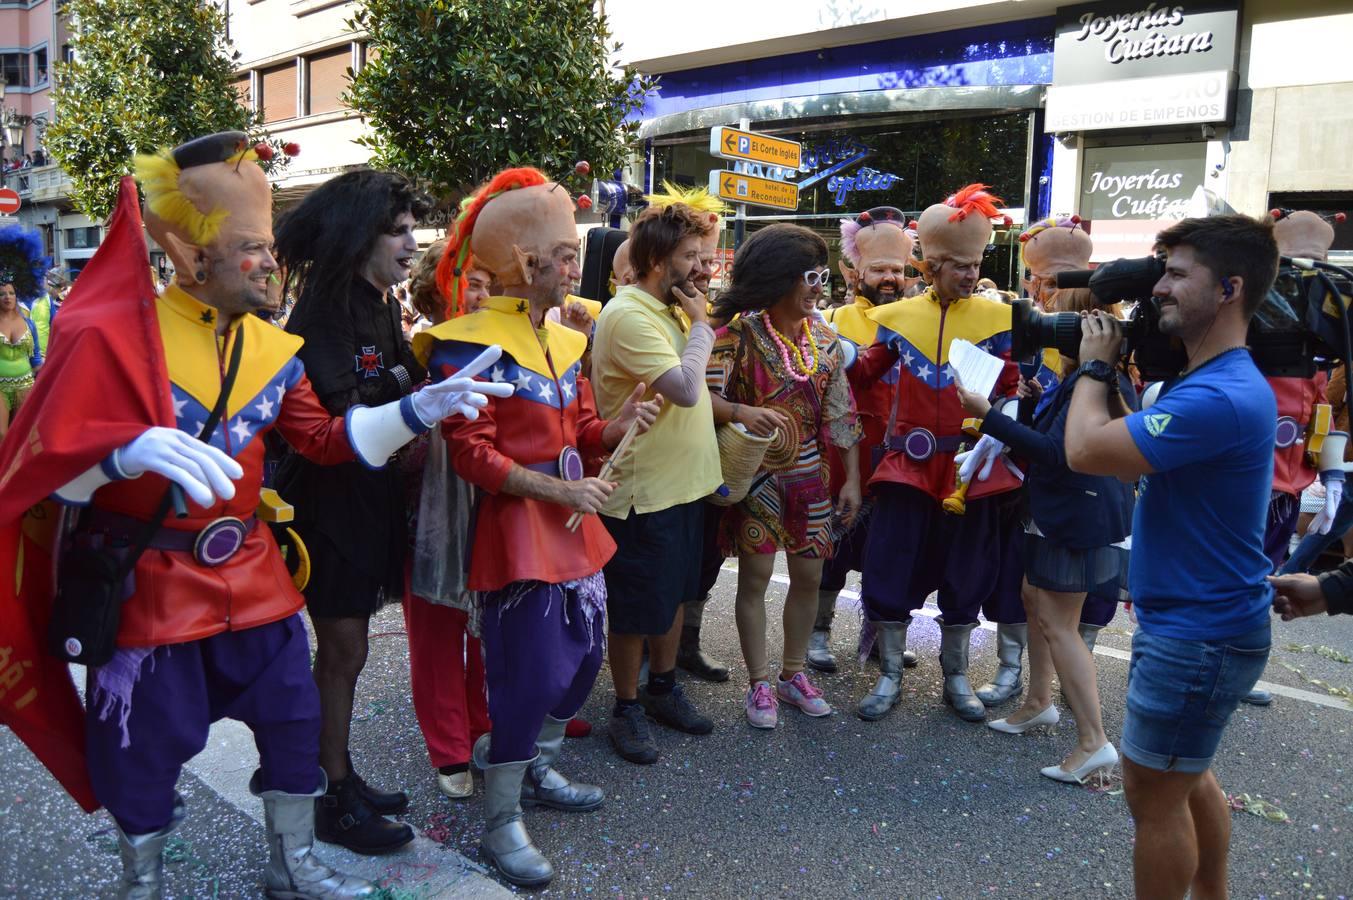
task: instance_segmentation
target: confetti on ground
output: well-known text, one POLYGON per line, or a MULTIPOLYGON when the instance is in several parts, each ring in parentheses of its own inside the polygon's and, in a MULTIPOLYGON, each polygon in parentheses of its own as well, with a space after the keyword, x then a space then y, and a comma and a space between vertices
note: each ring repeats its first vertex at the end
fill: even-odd
POLYGON ((1252 796, 1246 793, 1228 795, 1228 803, 1233 810, 1242 811, 1275 822, 1291 822, 1290 816, 1283 810, 1276 805, 1258 796, 1252 796))
POLYGON ((1308 684, 1324 689, 1329 695, 1339 697, 1353 707, 1353 691, 1346 687, 1335 685, 1331 685, 1322 680, 1309 677, 1300 669, 1284 661, 1280 661, 1283 667, 1294 673, 1308 684))
POLYGON ((1319 645, 1288 643, 1284 649, 1290 652, 1303 653, 1311 653, 1342 664, 1353 664, 1353 657, 1327 646, 1319 645))

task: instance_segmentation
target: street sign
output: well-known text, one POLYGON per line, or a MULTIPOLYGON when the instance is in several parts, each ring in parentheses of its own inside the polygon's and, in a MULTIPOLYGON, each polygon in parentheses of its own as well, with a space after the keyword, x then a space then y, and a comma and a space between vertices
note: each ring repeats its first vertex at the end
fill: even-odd
POLYGON ((801 158, 801 144, 792 141, 725 126, 714 126, 710 133, 710 154, 727 159, 765 164, 790 169, 798 169, 801 158))
POLYGON ((792 211, 798 208, 798 187, 794 183, 778 181, 727 170, 710 170, 709 192, 722 199, 734 203, 751 204, 792 211))
POLYGON ((12 214, 18 211, 21 205, 21 201, 19 195, 12 189, 5 188, 0 190, 0 213, 5 215, 12 214))

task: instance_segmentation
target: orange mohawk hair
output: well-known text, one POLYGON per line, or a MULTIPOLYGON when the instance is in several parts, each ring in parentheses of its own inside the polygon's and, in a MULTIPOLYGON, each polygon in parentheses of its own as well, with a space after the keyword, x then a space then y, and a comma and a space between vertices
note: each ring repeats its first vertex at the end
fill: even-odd
POLYGON ((949 216, 950 222, 961 221, 971 214, 978 214, 989 219, 1000 216, 998 205, 1005 204, 1002 199, 988 192, 988 185, 976 183, 966 186, 944 201, 945 205, 956 208, 956 212, 949 216))
POLYGON ((489 201, 506 191, 545 184, 548 178, 540 171, 530 166, 503 170, 475 194, 462 203, 461 211, 448 235, 447 244, 437 268, 436 283, 448 300, 448 312, 451 317, 460 316, 465 282, 464 274, 470 254, 471 236, 480 212, 489 201))

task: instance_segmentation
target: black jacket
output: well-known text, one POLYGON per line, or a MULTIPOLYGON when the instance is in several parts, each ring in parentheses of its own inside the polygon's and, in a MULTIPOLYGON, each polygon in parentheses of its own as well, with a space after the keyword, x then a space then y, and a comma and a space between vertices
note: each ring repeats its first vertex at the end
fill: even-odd
MULTIPOLYGON (((314 565, 321 565, 335 553, 344 563, 383 583, 391 593, 402 590, 404 560, 408 542, 405 487, 398 465, 372 470, 357 462, 321 467, 289 451, 279 466, 275 482, 280 494, 296 508, 296 527, 309 547, 314 565)), ((293 316, 287 328, 306 340, 298 355, 320 401, 332 415, 343 415, 354 405, 376 406, 398 400, 425 380, 426 372, 418 364, 403 334, 398 304, 384 302, 382 293, 364 280, 356 279, 350 285, 349 294, 320 315, 293 316)), ((312 302, 317 298, 302 298, 301 303, 312 302)))
MULTIPOLYGON (((1031 427, 1020 424, 995 410, 987 415, 981 430, 1003 442, 1027 462, 1026 486, 1031 518, 1045 537, 1056 544, 1073 549, 1091 549, 1110 545, 1122 540, 1130 533, 1134 498, 1132 488, 1113 477, 1079 474, 1069 469, 1064 445, 1067 415, 1077 375, 1073 373, 1056 391, 1049 403, 1035 416, 1031 427)), ((1132 396, 1131 384, 1127 384, 1126 396, 1132 396)))
POLYGON ((1329 615, 1344 614, 1353 614, 1353 558, 1346 561, 1336 568, 1319 575, 1318 579, 1327 603, 1329 615))

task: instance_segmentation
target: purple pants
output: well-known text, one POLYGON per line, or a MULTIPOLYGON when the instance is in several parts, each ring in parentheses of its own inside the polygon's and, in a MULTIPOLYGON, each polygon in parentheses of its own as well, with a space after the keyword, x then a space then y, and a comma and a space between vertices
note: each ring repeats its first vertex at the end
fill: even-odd
POLYGON ((571 719, 585 703, 601 666, 604 647, 604 584, 599 573, 591 578, 600 584, 600 609, 576 587, 538 582, 515 583, 502 591, 485 593, 480 638, 484 656, 489 711, 492 724, 489 759, 492 764, 532 759, 543 720, 548 715, 557 719, 571 719))
POLYGON ((1300 504, 1298 495, 1283 493, 1274 493, 1269 508, 1264 539, 1264 553, 1270 560, 1274 571, 1278 570, 1287 559, 1291 539, 1296 529, 1300 511, 1300 504))
POLYGON ((1088 625, 1100 627, 1106 626, 1115 616, 1118 605, 1117 598, 1092 593, 1087 595, 1082 608, 1081 623, 1088 625))
POLYGON ((864 559, 868 544, 869 524, 872 517, 872 503, 870 503, 845 534, 838 538, 833 549, 833 555, 825 561, 820 586, 822 590, 839 591, 844 588, 849 571, 864 571, 864 559))
POLYGON ((122 731, 117 714, 101 717, 94 692, 87 698, 87 748, 90 774, 96 796, 127 834, 144 834, 162 829, 170 822, 180 768, 205 747, 210 724, 225 717, 242 721, 251 728, 259 752, 263 789, 308 795, 322 783, 318 758, 320 714, 318 693, 311 672, 307 637, 299 614, 267 625, 184 643, 158 647, 141 663, 139 678, 133 686, 127 727, 131 746, 122 747, 122 731))
POLYGON ((930 593, 939 590, 938 604, 946 625, 975 624, 979 611, 992 603, 1000 577, 1002 556, 1000 540, 1000 497, 969 501, 964 516, 944 514, 939 501, 912 487, 894 484, 874 485, 876 498, 862 574, 862 600, 867 619, 874 621, 909 621, 912 612, 922 607, 930 593))
POLYGON ((989 621, 1001 624, 1025 624, 1027 620, 1022 594, 1024 567, 1022 555, 1024 536, 1025 503, 1021 491, 1014 491, 991 498, 998 510, 997 522, 1000 560, 991 596, 982 606, 984 616, 989 621))

